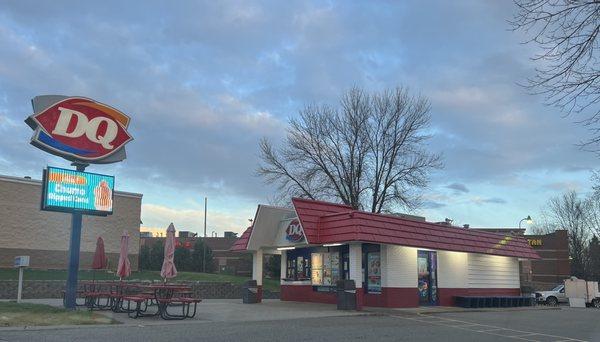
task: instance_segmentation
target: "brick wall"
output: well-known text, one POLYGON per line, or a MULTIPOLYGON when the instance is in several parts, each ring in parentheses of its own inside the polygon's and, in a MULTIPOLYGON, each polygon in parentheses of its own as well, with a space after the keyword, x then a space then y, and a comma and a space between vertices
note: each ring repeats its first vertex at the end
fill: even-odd
MULTIPOLYGON (((69 245, 71 218, 71 214, 45 211, 40 211, 41 194, 42 190, 40 181, 12 177, 0 176, 0 236, 0 267, 12 267, 14 257, 18 255, 31 255, 31 267, 38 268, 66 268, 68 259, 66 255, 69 245)), ((106 217, 90 216, 84 216, 83 220, 81 244, 82 259, 80 263, 80 268, 90 268, 89 255, 94 253, 98 235, 104 239, 106 253, 110 255, 112 262, 115 254, 119 254, 120 238, 124 230, 128 232, 130 236, 129 248, 130 259, 133 268, 137 270, 137 263, 139 251, 139 233, 142 195, 119 192, 115 192, 114 210, 112 215, 106 217)))
MULTIPOLYGON (((205 299, 242 299, 242 286, 229 283, 218 282, 186 282, 191 286, 195 296, 205 299)), ((24 281, 22 298, 61 298, 65 285, 65 281, 24 281)), ((16 299, 17 293, 18 281, 6 280, 0 282, 0 299, 16 299)), ((267 290, 263 290, 263 299, 275 299, 279 298, 279 292, 272 292, 267 290)))

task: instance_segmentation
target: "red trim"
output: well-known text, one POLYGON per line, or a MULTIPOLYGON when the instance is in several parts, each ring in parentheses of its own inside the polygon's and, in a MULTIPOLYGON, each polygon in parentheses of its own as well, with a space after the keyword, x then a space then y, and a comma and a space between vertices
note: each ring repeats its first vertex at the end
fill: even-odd
POLYGON ((283 301, 288 301, 311 302, 319 303, 336 304, 337 302, 336 293, 332 292, 321 292, 313 291, 312 285, 281 285, 280 290, 280 299, 283 301))
MULTIPOLYGON (((365 293, 361 287, 356 290, 357 305, 357 309, 360 310, 364 307, 410 308, 419 306, 418 288, 382 288, 381 294, 373 294, 365 293)), ((337 304, 336 292, 327 293, 314 291, 312 285, 281 285, 280 297, 282 301, 290 301, 337 304)), ((454 296, 467 295, 492 296, 497 295, 517 296, 521 294, 519 288, 438 288, 439 306, 454 306, 454 296)), ((262 286, 259 290, 262 298, 262 286)))
POLYGON ((474 296, 500 296, 504 295, 509 296, 517 296, 521 295, 520 288, 472 288, 468 289, 462 288, 438 288, 439 305, 444 306, 455 306, 454 296, 465 296, 469 295, 474 296))
POLYGON ((357 310, 360 311, 362 310, 365 305, 365 294, 363 289, 361 288, 357 288, 356 291, 356 300, 357 310))
POLYGON ((378 307, 401 308, 419 307, 418 298, 418 290, 415 288, 387 288, 383 287, 381 293, 382 294, 365 294, 365 306, 378 307))
POLYGON ((257 288, 257 299, 258 303, 262 302, 263 292, 263 287, 262 285, 258 285, 257 288))

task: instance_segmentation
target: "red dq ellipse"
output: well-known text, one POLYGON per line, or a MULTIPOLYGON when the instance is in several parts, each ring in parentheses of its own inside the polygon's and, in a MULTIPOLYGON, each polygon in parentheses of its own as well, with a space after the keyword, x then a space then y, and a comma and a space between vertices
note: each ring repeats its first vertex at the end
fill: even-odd
POLYGON ((37 114, 32 115, 29 119, 36 127, 36 133, 33 138, 32 142, 50 150, 57 154, 88 161, 101 160, 120 150, 125 144, 133 139, 127 130, 130 119, 123 113, 109 106, 87 98, 79 97, 69 97, 53 104, 37 114))

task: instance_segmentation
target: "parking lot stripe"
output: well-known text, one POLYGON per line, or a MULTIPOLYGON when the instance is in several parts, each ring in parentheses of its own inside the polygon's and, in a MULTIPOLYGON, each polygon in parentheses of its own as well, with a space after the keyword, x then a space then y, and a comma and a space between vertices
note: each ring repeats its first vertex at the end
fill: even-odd
POLYGON ((541 340, 533 338, 536 336, 543 337, 545 342, 549 338, 556 338, 553 342, 563 341, 574 342, 586 342, 588 341, 563 336, 559 336, 534 332, 529 331, 525 331, 471 322, 455 319, 443 317, 426 315, 427 314, 417 314, 417 317, 409 317, 397 315, 391 315, 391 316, 403 319, 417 321, 429 324, 465 330, 489 335, 500 336, 509 339, 540 342, 541 340), (475 327, 480 327, 484 329, 475 329, 475 327), (503 331, 505 333, 499 333, 503 331))

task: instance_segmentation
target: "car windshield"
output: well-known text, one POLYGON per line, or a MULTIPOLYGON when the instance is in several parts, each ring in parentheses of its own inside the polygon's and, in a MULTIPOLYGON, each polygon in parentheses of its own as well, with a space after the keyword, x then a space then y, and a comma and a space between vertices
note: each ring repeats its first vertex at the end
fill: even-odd
POLYGON ((561 284, 559 285, 558 285, 554 288, 550 291, 560 291, 562 289, 563 285, 561 284))

